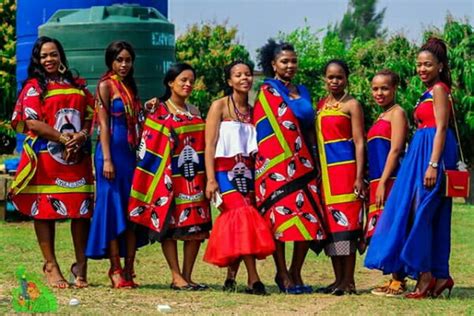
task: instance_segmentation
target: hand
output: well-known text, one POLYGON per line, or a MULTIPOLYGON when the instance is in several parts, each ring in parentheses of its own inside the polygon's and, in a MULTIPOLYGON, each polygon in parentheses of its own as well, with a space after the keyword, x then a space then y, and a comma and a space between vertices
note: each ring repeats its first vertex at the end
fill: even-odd
POLYGON ((354 190, 354 194, 355 194, 357 198, 364 199, 365 199, 366 193, 365 184, 363 180, 364 179, 356 179, 353 186, 354 190))
POLYGON ((376 207, 380 209, 381 208, 384 206, 385 198, 385 191, 386 187, 384 182, 379 182, 379 183, 376 190, 375 197, 375 203, 376 207))
POLYGON ((72 148, 76 153, 84 143, 86 141, 87 137, 82 133, 73 133, 67 135, 71 138, 69 140, 65 145, 67 149, 72 148))
POLYGON ((423 183, 426 188, 431 188, 435 186, 437 175, 437 169, 432 167, 433 166, 428 166, 427 170, 426 170, 424 178, 423 183))
POLYGON ((206 186, 206 195, 207 199, 211 200, 214 196, 214 194, 218 189, 218 185, 215 179, 210 179, 212 180, 208 180, 206 186))
POLYGON ((155 97, 149 100, 144 103, 144 109, 149 112, 152 113, 154 113, 156 109, 158 103, 158 99, 155 97))
POLYGON ((79 159, 79 152, 73 148, 65 148, 62 154, 62 158, 67 162, 77 162, 79 159))
POLYGON ((104 161, 103 170, 103 174, 105 178, 109 180, 113 180, 115 177, 115 169, 113 164, 111 160, 109 159, 105 160, 104 161))

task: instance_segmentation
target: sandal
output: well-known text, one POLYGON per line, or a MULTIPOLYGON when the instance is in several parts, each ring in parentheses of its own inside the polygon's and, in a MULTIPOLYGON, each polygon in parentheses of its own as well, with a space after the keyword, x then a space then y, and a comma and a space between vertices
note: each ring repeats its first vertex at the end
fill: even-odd
POLYGON ((226 279, 223 286, 223 291, 226 292, 236 292, 236 287, 237 285, 235 280, 233 279, 226 279))
POLYGON ((401 297, 404 292, 406 292, 407 288, 406 287, 406 280, 399 281, 397 280, 392 280, 392 281, 389 287, 386 291, 386 296, 389 297, 401 297))
POLYGON ((54 263, 46 261, 44 264, 43 269, 43 273, 44 273, 47 280, 48 285, 52 287, 52 288, 65 289, 69 287, 68 283, 61 274, 59 267, 56 262, 54 263), (51 274, 54 268, 58 270, 60 278, 55 280, 56 281, 51 281, 48 277, 49 274, 51 274), (47 269, 48 263, 50 263, 50 269, 47 269))
POLYGON ((79 275, 79 273, 75 273, 75 270, 77 270, 78 264, 77 262, 72 264, 70 270, 71 274, 71 278, 70 282, 73 286, 75 288, 79 289, 88 287, 87 277, 79 275))
POLYGON ((375 287, 371 292, 373 294, 379 296, 384 296, 387 294, 387 290, 388 290, 390 286, 393 281, 391 278, 390 280, 386 281, 383 285, 375 287))
POLYGON ((245 293, 247 294, 258 295, 268 295, 268 294, 263 283, 259 281, 253 283, 251 288, 249 287, 245 289, 245 293))
POLYGON ((123 270, 120 268, 114 269, 116 270, 111 269, 109 270, 108 275, 110 279, 112 284, 111 287, 116 289, 125 288, 133 288, 133 281, 126 281, 123 277, 123 270), (118 283, 116 280, 116 276, 119 276, 118 283))

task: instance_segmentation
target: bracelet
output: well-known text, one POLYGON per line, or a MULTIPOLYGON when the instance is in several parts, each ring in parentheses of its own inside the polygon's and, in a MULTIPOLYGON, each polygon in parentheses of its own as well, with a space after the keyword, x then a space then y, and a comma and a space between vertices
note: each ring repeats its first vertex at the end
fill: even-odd
POLYGON ((62 144, 66 144, 70 139, 69 137, 64 134, 61 134, 58 139, 58 143, 59 142, 62 144))
POLYGON ((79 132, 79 133, 84 136, 86 142, 88 138, 88 131, 85 129, 84 129, 79 132))

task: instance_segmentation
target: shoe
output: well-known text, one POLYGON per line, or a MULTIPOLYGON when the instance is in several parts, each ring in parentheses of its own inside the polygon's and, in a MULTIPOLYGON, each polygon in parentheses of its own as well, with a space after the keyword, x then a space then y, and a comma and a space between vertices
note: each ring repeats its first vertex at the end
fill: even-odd
POLYGON ((379 296, 385 296, 387 293, 387 291, 391 284, 393 280, 391 279, 387 281, 383 284, 383 285, 375 287, 371 292, 373 294, 379 296))
POLYGON ((74 271, 75 271, 77 266, 77 262, 72 264, 70 270, 71 274, 71 278, 70 283, 76 288, 84 288, 88 287, 88 283, 85 276, 80 276, 80 275, 75 273, 74 271))
POLYGON ((114 270, 111 268, 108 273, 109 278, 111 281, 111 287, 116 289, 123 288, 134 288, 134 284, 133 281, 126 281, 123 277, 123 270, 122 268, 118 268, 114 270), (117 275, 120 277, 118 283, 114 280, 117 275))
POLYGON ((433 277, 432 277, 427 287, 422 291, 416 291, 409 293, 406 296, 405 294, 405 298, 410 299, 421 299, 426 298, 430 295, 436 284, 436 279, 433 277))
POLYGON ((209 286, 205 284, 201 284, 197 283, 198 284, 191 284, 191 286, 195 289, 193 290, 200 291, 201 291, 209 289, 209 286))
POLYGON ((277 285, 280 291, 280 293, 290 294, 294 295, 303 294, 302 290, 296 286, 290 287, 284 287, 284 285, 282 284, 277 276, 275 276, 275 282, 277 285))
POLYGON ((245 291, 246 294, 261 295, 268 295, 268 294, 263 283, 259 281, 258 281, 254 283, 253 283, 251 288, 246 288, 245 291))
MULTIPOLYGON (((53 282, 50 282, 47 276, 48 274, 52 272, 52 269, 50 270, 47 269, 47 266, 48 262, 45 262, 43 266, 43 273, 44 273, 46 278, 49 285, 50 286, 54 288, 63 289, 69 288, 69 284, 68 283, 65 279, 61 277, 61 278, 53 282)), ((55 263, 51 263, 53 267, 56 267, 59 271, 59 268, 57 264, 55 263)))
POLYGON ((307 285, 297 285, 295 286, 301 290, 303 294, 309 294, 313 293, 313 288, 311 286, 307 285))
POLYGON ((177 291, 195 291, 197 290, 196 287, 195 287, 190 284, 189 284, 182 286, 177 286, 173 283, 170 284, 170 289, 177 291))
POLYGON ((387 288, 385 297, 401 297, 406 290, 407 290, 406 285, 406 280, 399 281, 397 280, 392 280, 390 285, 388 289, 387 288))
POLYGON ((351 295, 353 294, 357 294, 357 293, 355 289, 350 289, 348 290, 344 289, 336 288, 331 294, 335 296, 342 296, 347 294, 351 295))
POLYGON ((331 284, 325 287, 321 287, 316 290, 316 293, 327 294, 331 294, 335 289, 334 284, 335 283, 331 284))
POLYGON ((223 291, 226 292, 236 292, 236 285, 237 285, 235 280, 233 279, 226 279, 223 286, 223 291))
POLYGON ((433 290, 431 297, 436 298, 438 297, 443 293, 445 289, 448 289, 448 296, 446 297, 450 298, 451 293, 452 289, 454 286, 454 280, 450 277, 448 277, 448 278, 445 282, 440 288, 435 291, 433 290))
POLYGON ((123 276, 126 283, 127 281, 129 285, 133 288, 138 288, 140 284, 135 283, 133 279, 137 276, 136 275, 133 266, 135 258, 136 257, 126 257, 125 259, 125 263, 123 271, 123 276))

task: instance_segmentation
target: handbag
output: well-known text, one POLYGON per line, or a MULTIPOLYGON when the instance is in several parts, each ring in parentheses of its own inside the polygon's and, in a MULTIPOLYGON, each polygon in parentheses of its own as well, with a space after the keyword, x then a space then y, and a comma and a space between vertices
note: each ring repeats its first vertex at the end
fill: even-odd
POLYGON ((470 193, 470 172, 465 168, 466 164, 465 165, 464 158, 458 128, 455 115, 454 106, 451 106, 453 117, 456 136, 460 153, 461 160, 458 164, 458 168, 462 166, 463 170, 445 170, 445 185, 446 183, 445 196, 448 197, 460 197, 467 198, 470 193))

